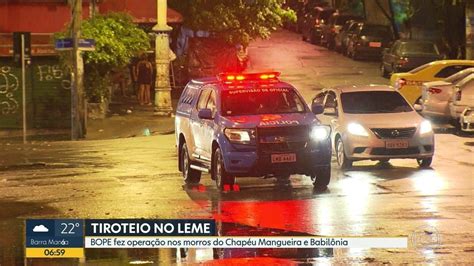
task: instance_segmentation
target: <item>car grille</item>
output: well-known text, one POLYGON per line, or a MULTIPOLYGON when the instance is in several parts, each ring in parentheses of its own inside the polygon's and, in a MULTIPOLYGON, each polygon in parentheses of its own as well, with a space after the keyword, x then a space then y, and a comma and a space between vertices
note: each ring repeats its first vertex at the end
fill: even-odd
POLYGON ((411 128, 373 128, 371 129, 372 131, 377 137, 381 139, 385 139, 389 138, 390 139, 407 138, 411 138, 414 134, 417 128, 413 127, 409 127, 411 128))
POLYGON ((304 126, 289 126, 287 127, 257 128, 257 132, 258 144, 259 150, 264 153, 274 153, 295 152, 304 149, 307 145, 309 137, 309 132, 308 127, 304 126))
POLYGON ((419 154, 419 152, 420 152, 418 147, 413 147, 397 149, 390 149, 382 148, 378 147, 380 148, 373 148, 371 152, 371 155, 406 155, 419 154))

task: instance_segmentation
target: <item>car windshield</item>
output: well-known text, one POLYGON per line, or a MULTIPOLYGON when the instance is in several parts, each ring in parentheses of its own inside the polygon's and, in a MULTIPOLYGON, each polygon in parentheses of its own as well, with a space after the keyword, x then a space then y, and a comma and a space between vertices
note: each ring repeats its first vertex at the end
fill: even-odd
POLYGON ((222 91, 222 115, 227 116, 249 115, 264 114, 293 113, 301 113, 306 111, 304 102, 294 90, 290 88, 271 88, 258 87, 254 88, 232 89, 222 91))
POLYGON ((350 114, 361 114, 384 113, 392 113, 411 112, 412 108, 406 101, 398 92, 394 91, 364 91, 360 92, 349 92, 341 94, 341 100, 343 111, 350 114))
POLYGON ((353 19, 355 19, 355 17, 354 16, 346 15, 341 15, 336 18, 335 23, 337 25, 341 25, 345 24, 346 21, 353 19))
POLYGON ((319 19, 321 19, 327 21, 330 16, 331 16, 334 11, 331 9, 329 10, 325 10, 321 11, 320 16, 319 14, 319 19))
POLYGON ((384 37, 389 37, 390 33, 390 31, 388 27, 381 25, 367 25, 365 26, 364 26, 361 32, 361 35, 371 36, 384 37))
POLYGON ((435 44, 427 42, 409 42, 405 43, 402 43, 401 50, 400 48, 401 53, 406 54, 439 54, 439 52, 435 44))

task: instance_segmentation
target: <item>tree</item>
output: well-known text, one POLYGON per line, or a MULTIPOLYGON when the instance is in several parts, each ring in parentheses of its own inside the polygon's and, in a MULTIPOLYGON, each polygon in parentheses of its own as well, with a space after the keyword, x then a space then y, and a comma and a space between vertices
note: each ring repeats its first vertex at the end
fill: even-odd
POLYGON ((296 15, 294 11, 289 9, 283 9, 281 6, 285 0, 171 0, 169 5, 180 11, 185 16, 185 25, 194 30, 205 30, 213 33, 218 37, 222 38, 232 44, 239 43, 247 45, 250 40, 257 38, 268 38, 272 32, 285 21, 296 21, 296 15))
MULTIPOLYGON (((84 53, 85 71, 85 89, 86 95, 90 102, 100 102, 107 94, 107 90, 109 83, 109 76, 112 70, 125 67, 130 61, 131 58, 149 49, 150 43, 148 35, 134 23, 129 15, 124 13, 109 13, 105 15, 97 15, 83 22, 81 28, 82 38, 90 38, 96 40, 96 47, 95 51, 84 53)), ((67 66, 71 64, 70 58, 67 54, 63 54, 62 59, 67 66)), ((66 32, 58 33, 56 37, 61 37, 66 36, 66 32)))

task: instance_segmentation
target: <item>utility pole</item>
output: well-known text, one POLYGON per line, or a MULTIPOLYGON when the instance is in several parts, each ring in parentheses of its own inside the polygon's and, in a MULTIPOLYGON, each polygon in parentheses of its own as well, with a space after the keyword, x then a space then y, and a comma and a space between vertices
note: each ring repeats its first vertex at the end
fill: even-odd
POLYGON ((173 110, 171 100, 171 89, 169 73, 169 68, 172 55, 171 49, 169 47, 169 32, 173 29, 167 25, 167 0, 157 0, 157 23, 152 30, 156 32, 155 47, 156 79, 155 84, 155 97, 154 101, 155 103, 154 114, 161 116, 170 116, 173 110))
POLYGON ((82 0, 70 0, 72 9, 72 17, 71 36, 73 40, 73 84, 71 92, 71 136, 73 141, 84 137, 86 132, 85 125, 85 107, 84 94, 83 81, 84 67, 81 52, 79 49, 79 40, 81 36, 82 10, 82 0))

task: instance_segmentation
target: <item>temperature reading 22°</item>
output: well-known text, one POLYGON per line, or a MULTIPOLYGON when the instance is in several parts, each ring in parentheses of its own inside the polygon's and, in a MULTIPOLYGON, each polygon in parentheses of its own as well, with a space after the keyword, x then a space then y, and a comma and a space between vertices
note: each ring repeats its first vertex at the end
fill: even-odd
POLYGON ((76 234, 75 229, 80 227, 80 224, 78 223, 62 223, 60 224, 62 229, 61 232, 61 234, 73 235, 76 234))

